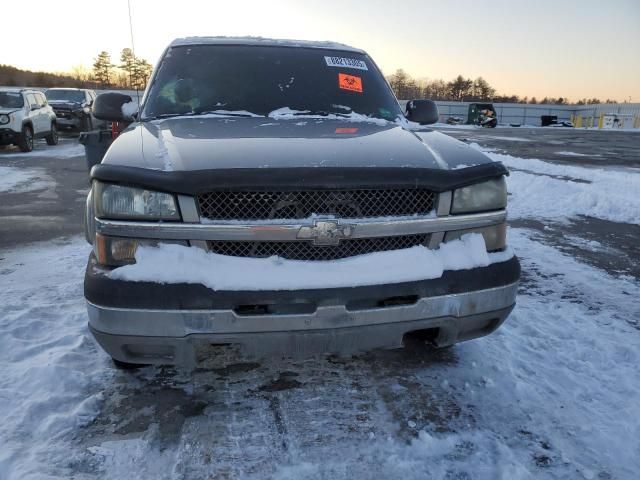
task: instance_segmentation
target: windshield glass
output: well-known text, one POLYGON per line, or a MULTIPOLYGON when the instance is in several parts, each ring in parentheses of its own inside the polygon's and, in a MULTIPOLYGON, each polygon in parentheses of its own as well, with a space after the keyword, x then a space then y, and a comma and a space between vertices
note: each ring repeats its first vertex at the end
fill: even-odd
POLYGON ((174 47, 167 52, 158 70, 142 115, 143 119, 180 114, 195 114, 218 111, 250 113, 265 116, 275 110, 286 108, 302 113, 322 115, 355 113, 394 121, 401 113, 398 105, 383 77, 368 56, 356 53, 312 48, 259 46, 198 45, 174 47))
POLYGON ((23 98, 21 94, 17 92, 0 92, 0 108, 23 108, 24 104, 23 98))
POLYGON ((84 92, 80 91, 72 90, 64 90, 50 89, 45 92, 46 96, 49 101, 54 100, 59 100, 72 102, 81 103, 85 100, 85 96, 84 92))

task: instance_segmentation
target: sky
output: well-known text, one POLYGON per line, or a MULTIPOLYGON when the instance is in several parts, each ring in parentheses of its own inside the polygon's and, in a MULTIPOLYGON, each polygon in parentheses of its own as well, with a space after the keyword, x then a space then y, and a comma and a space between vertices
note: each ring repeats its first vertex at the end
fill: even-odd
MULTIPOLYGON (((202 35, 245 35, 312 40, 331 40, 349 44, 366 50, 387 75, 401 67, 413 77, 450 80, 458 74, 474 78, 482 76, 502 94, 543 97, 563 97, 575 100, 585 97, 611 98, 640 102, 640 0, 309 0, 131 0, 135 54, 155 63, 168 43, 176 37, 202 35)), ((11 49, 5 40, 0 47, 0 63, 33 70, 69 71, 78 64, 90 68, 99 51, 108 50, 117 64, 120 49, 131 46, 127 0, 32 0, 27 4, 10 0, 1 0, 3 39, 19 39, 11 49), (28 12, 38 12, 36 17, 24 16, 28 12), (31 22, 38 17, 37 27, 31 22)))

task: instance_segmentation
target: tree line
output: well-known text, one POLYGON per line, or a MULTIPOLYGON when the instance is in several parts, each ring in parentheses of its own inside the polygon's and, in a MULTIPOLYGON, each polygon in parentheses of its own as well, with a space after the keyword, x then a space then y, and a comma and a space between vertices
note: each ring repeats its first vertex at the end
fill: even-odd
MULTIPOLYGON (((388 76, 387 79, 397 98, 403 100, 423 98, 434 100, 451 101, 512 103, 533 104, 552 104, 563 105, 568 104, 568 99, 564 97, 545 97, 539 100, 535 97, 521 97, 517 95, 507 95, 499 94, 482 76, 475 79, 467 78, 460 75, 448 82, 441 79, 414 79, 402 69, 398 69, 394 74, 388 76)), ((603 103, 597 98, 585 98, 578 101, 578 105, 594 104, 603 103)), ((617 100, 606 99, 604 103, 617 103, 617 100)))
MULTIPOLYGON (((60 74, 22 70, 9 65, 0 65, 0 86, 26 86, 48 88, 55 87, 145 89, 153 68, 147 60, 135 56, 129 47, 121 51, 119 65, 113 64, 109 52, 101 51, 95 59, 91 70, 81 66, 74 66, 70 72, 60 74)), ((401 100, 424 98, 435 100, 466 101, 487 101, 501 103, 556 104, 568 104, 568 98, 545 97, 539 100, 535 97, 499 94, 483 77, 472 79, 459 75, 450 81, 426 79, 415 79, 400 69, 386 78, 397 96, 401 100)), ((603 102, 597 98, 584 98, 577 101, 576 105, 585 105, 603 103, 619 103, 614 99, 607 99, 603 102)))
POLYGON ((137 57, 130 48, 125 48, 121 51, 119 64, 112 63, 111 56, 107 51, 101 51, 94 60, 93 67, 93 77, 98 84, 103 88, 115 87, 135 89, 144 89, 146 86, 152 72, 152 65, 145 59, 137 57))
POLYGON ((45 88, 59 87, 92 88, 145 89, 152 72, 152 65, 145 59, 135 56, 130 48, 123 48, 120 55, 120 63, 116 64, 112 62, 111 55, 106 51, 101 51, 94 60, 91 70, 80 65, 72 67, 71 72, 59 73, 53 73, 40 71, 36 72, 21 69, 8 65, 0 65, 0 86, 25 86, 45 88))

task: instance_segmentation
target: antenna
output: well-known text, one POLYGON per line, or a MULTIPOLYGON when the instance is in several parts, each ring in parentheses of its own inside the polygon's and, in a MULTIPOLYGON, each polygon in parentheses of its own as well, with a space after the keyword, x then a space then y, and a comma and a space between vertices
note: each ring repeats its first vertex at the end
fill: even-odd
MULTIPOLYGON (((136 59, 134 42, 133 27, 132 23, 131 6, 131 0, 127 0, 128 12, 129 19, 130 33, 131 48, 134 61, 135 63, 136 59)), ((138 105, 140 105, 140 98, 138 86, 136 81, 135 88, 138 105)))

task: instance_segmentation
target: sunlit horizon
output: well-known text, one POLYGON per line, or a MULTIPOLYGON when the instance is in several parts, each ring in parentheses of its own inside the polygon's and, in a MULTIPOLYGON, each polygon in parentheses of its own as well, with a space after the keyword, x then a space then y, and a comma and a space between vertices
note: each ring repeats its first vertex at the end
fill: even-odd
MULTIPOLYGON (((285 0, 275 2, 237 1, 232 4, 194 0, 184 0, 178 4, 145 0, 131 0, 135 53, 154 64, 168 44, 176 37, 203 35, 248 36, 338 41, 366 50, 387 76, 402 68, 414 78, 451 80, 459 74, 469 78, 484 77, 500 94, 534 97, 564 97, 574 101, 583 98, 611 98, 620 101, 640 101, 640 2, 622 0, 603 3, 593 0, 556 2, 549 0, 532 2, 500 0, 489 3, 466 1, 459 2, 356 0, 346 4, 331 0, 298 2, 285 0)), ((4 25, 5 37, 19 38, 21 44, 2 53, 0 63, 34 71, 67 72, 80 67, 90 70, 95 58, 102 49, 108 51, 117 65, 122 48, 131 47, 127 0, 117 0, 108 4, 91 0, 76 0, 54 3, 42 0, 34 0, 29 6, 45 20, 43 30, 34 37, 24 36, 20 21, 4 25), (51 41, 44 44, 47 23, 51 25, 51 41)), ((18 18, 24 7, 13 2, 3 6, 7 18, 18 18)))

